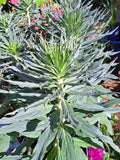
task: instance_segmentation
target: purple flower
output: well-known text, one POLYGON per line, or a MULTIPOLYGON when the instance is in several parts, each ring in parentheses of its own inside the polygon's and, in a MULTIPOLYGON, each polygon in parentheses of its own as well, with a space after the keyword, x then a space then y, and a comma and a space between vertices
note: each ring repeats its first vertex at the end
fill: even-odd
POLYGON ((103 150, 101 148, 97 148, 89 147, 88 154, 89 157, 93 159, 90 160, 102 160, 103 154, 103 150))
POLYGON ((106 97, 105 97, 101 99, 102 102, 106 102, 110 99, 106 97))

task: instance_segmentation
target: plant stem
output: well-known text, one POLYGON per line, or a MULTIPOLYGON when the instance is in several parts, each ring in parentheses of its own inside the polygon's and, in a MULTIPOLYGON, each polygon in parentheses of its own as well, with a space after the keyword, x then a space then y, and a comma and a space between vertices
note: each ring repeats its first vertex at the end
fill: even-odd
POLYGON ((30 27, 31 22, 30 18, 29 9, 31 7, 28 7, 27 9, 27 13, 28 23, 30 27))

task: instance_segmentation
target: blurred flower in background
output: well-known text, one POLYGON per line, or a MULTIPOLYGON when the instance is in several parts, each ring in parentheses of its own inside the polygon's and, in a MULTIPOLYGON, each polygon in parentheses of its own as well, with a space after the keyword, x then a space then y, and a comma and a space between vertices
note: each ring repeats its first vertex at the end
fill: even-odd
POLYGON ((10 0, 10 3, 13 4, 18 4, 18 0, 10 0))
POLYGON ((89 147, 88 154, 88 155, 91 159, 92 160, 102 160, 103 154, 103 150, 101 148, 97 148, 89 147))
POLYGON ((58 18, 55 14, 56 13, 58 13, 59 12, 61 16, 63 16, 63 12, 62 8, 54 8, 54 14, 54 18, 52 18, 53 21, 55 17, 56 20, 58 20, 58 18))

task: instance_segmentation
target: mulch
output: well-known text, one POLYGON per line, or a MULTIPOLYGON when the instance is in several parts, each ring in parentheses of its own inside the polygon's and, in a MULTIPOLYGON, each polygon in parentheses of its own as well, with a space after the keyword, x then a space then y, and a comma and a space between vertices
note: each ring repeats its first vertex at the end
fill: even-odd
MULTIPOLYGON (((102 87, 103 86, 106 88, 108 88, 113 91, 117 93, 118 97, 116 98, 120 98, 120 80, 111 80, 109 81, 105 81, 102 83, 102 87)), ((120 112, 118 112, 113 115, 116 115, 119 119, 119 120, 114 120, 114 121, 116 125, 114 126, 113 127, 115 133, 120 133, 120 117, 120 112)), ((120 105, 116 104, 115 107, 120 107, 120 105)))

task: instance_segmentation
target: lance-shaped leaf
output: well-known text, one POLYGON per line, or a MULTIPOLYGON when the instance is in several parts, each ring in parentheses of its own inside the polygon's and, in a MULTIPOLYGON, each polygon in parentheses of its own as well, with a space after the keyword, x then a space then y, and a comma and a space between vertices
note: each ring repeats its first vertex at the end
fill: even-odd
POLYGON ((39 118, 47 115, 46 114, 50 112, 51 111, 53 106, 52 105, 48 106, 45 107, 42 103, 42 105, 37 107, 28 109, 29 110, 24 110, 24 109, 20 112, 14 116, 9 118, 5 117, 4 116, 1 120, 0 118, 0 124, 9 124, 20 121, 31 120, 37 118, 41 119, 39 118))
MULTIPOLYGON (((107 105, 102 104, 101 106, 101 103, 97 104, 93 103, 84 103, 82 104, 71 104, 71 107, 81 110, 83 110, 93 112, 103 112, 104 111, 112 113, 119 112, 120 112, 120 108, 118 107, 113 107, 109 107, 105 108, 107 105)), ((112 104, 116 104, 118 103, 116 102, 120 102, 119 98, 118 101, 117 99, 115 103, 115 101, 112 103, 111 103, 111 106, 112 106, 112 104)), ((111 101, 112 102, 112 99, 111 101)))
POLYGON ((73 138, 74 144, 74 145, 79 147, 86 148, 90 147, 90 146, 98 148, 103 148, 104 150, 104 147, 102 143, 103 142, 101 142, 98 140, 93 138, 87 137, 80 137, 82 136, 78 137, 79 138, 75 137, 73 138))
POLYGON ((85 134, 90 136, 91 135, 87 133, 90 132, 91 134, 92 135, 97 138, 97 137, 103 141, 103 142, 108 144, 114 149, 119 152, 120 152, 120 150, 118 146, 113 142, 112 138, 111 138, 108 136, 103 135, 101 131, 99 131, 99 130, 96 126, 92 125, 91 125, 87 122, 86 122, 81 118, 79 116, 79 119, 82 124, 81 130, 82 130, 84 134, 85 132, 85 134))
POLYGON ((1 133, 0 138, 0 152, 1 154, 6 152, 9 147, 10 141, 10 136, 6 135, 2 135, 1 133))
POLYGON ((24 153, 24 151, 26 150, 26 146, 27 148, 31 146, 32 144, 36 139, 32 138, 28 138, 27 140, 27 137, 24 141, 24 142, 21 143, 12 153, 12 155, 20 155, 20 153, 24 153))
POLYGON ((39 88, 41 86, 39 84, 30 82, 24 82, 16 81, 8 80, 4 80, 7 82, 11 84, 16 85, 22 88, 30 88, 28 87, 33 88, 39 88))
POLYGON ((88 158, 85 153, 82 149, 83 148, 81 148, 77 146, 75 146, 75 150, 76 158, 78 160, 84 160, 82 159, 87 160, 88 160, 88 158))
POLYGON ((109 137, 102 134, 96 126, 92 125, 89 125, 91 124, 83 119, 84 118, 79 117, 75 117, 74 111, 73 111, 72 107, 68 103, 64 101, 63 103, 62 103, 65 109, 67 110, 66 113, 68 116, 65 117, 67 118, 66 121, 68 119, 72 124, 75 127, 80 131, 81 129, 82 133, 83 133, 88 136, 101 139, 104 143, 107 143, 117 151, 119 152, 120 150, 118 146, 114 144, 113 140, 111 140, 113 139, 109 137))
MULTIPOLYGON (((5 156, 2 158, 0 159, 3 160, 13 160, 20 159, 24 156, 18 155, 14 156, 5 156)), ((29 159, 28 158, 28 160, 29 160, 29 159)))
POLYGON ((22 92, 24 93, 16 91, 10 91, 12 90, 9 91, 0 89, 0 93, 7 94, 14 94, 15 95, 16 94, 17 95, 31 97, 35 97, 33 96, 38 97, 39 97, 43 94, 37 93, 28 93, 22 92))
POLYGON ((51 148, 53 144, 51 143, 55 140, 59 125, 61 121, 61 111, 58 109, 56 110, 49 115, 48 121, 46 125, 45 124, 45 128, 39 137, 38 142, 36 146, 34 155, 32 159, 32 160, 41 159, 44 157, 45 152, 46 152, 48 147, 51 148))
POLYGON ((62 159, 66 160, 71 159, 72 159, 76 160, 75 151, 73 140, 70 134, 65 130, 64 125, 62 125, 59 132, 60 132, 59 135, 59 142, 60 140, 59 144, 61 149, 61 155, 62 159))
POLYGON ((32 138, 36 138, 39 137, 39 136, 41 133, 42 128, 43 130, 45 118, 44 119, 43 117, 44 121, 40 121, 37 119, 35 119, 30 121, 26 120, 28 121, 20 121, 12 123, 13 124, 6 125, 0 128, 0 133, 2 134, 6 134, 14 132, 17 132, 24 136, 32 138), (19 127, 20 126, 22 127, 19 127))

